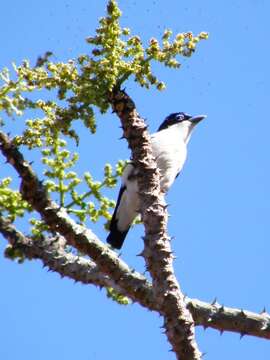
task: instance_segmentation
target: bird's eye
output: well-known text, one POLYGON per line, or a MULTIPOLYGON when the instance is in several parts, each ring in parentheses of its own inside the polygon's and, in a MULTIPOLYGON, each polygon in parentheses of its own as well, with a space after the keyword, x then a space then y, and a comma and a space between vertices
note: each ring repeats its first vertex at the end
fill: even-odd
POLYGON ((184 115, 182 114, 178 114, 176 118, 178 121, 184 120, 184 115))

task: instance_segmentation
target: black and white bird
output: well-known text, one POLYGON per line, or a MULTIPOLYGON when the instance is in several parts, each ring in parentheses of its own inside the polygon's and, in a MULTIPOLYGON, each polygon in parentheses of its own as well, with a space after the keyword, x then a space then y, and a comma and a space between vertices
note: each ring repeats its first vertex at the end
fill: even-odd
MULTIPOLYGON (((181 171, 186 160, 187 154, 187 145, 190 139, 193 130, 198 123, 206 117, 205 115, 192 116, 182 112, 177 113, 173 113, 166 118, 160 126, 157 132, 151 135, 151 143, 153 154, 156 159, 157 165, 160 171, 160 175, 161 179, 160 186, 162 192, 166 193, 174 181, 181 171)), ((137 171, 133 163, 129 162, 125 168, 122 177, 122 184, 119 193, 116 205, 109 228, 110 232, 107 238, 107 242, 114 248, 119 249, 121 248, 131 225, 138 213, 139 207, 138 186, 136 177, 137 171)))

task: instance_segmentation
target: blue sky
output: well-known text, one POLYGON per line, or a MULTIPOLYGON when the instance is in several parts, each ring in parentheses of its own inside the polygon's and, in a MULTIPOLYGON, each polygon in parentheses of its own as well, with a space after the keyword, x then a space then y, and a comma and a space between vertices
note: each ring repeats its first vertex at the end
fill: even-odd
MULTIPOLYGON (((211 302, 216 296, 221 304, 242 308, 258 312, 265 306, 270 309, 269 271, 270 197, 269 142, 270 122, 268 105, 270 101, 269 82, 269 21, 270 3, 265 0, 229 0, 221 2, 207 0, 200 2, 195 0, 147 1, 122 1, 119 5, 123 11, 122 25, 130 27, 145 40, 153 36, 159 37, 165 27, 170 27, 174 32, 189 31, 209 31, 210 39, 198 45, 198 50, 191 59, 184 60, 180 71, 157 68, 159 77, 167 82, 167 91, 160 93, 154 90, 148 92, 129 82, 126 89, 136 102, 140 114, 147 119, 151 131, 155 131, 165 116, 175 111, 186 111, 192 114, 208 114, 207 119, 199 125, 190 142, 188 160, 182 173, 167 196, 170 214, 169 231, 174 238, 172 245, 176 255, 175 268, 183 291, 190 296, 211 302)), ((1 257, 0 336, 1 340, 0 357, 6 360, 44 360, 48 358, 83 359, 127 359, 150 358, 172 360, 174 355, 168 352, 169 345, 160 330, 161 319, 136 305, 121 307, 106 298, 104 291, 76 284, 44 270, 39 262, 28 262, 20 266, 1 257)), ((48 50, 54 51, 54 61, 65 61, 89 50, 84 39, 93 33, 99 19, 104 13, 106 1, 41 1, 2 1, 0 29, 1 46, 0 67, 9 67, 12 61, 19 63, 26 57, 34 63, 37 57, 48 50)), ((126 143, 118 140, 121 135, 118 118, 108 114, 98 118, 98 132, 94 137, 81 128, 80 163, 79 172, 90 170, 97 178, 102 172, 103 164, 108 161, 114 163, 119 159, 130 157, 126 143)), ((244 337, 241 341, 238 334, 225 333, 221 337, 217 331, 197 329, 197 338, 201 351, 206 352, 206 359, 270 359, 270 345, 266 340, 244 337)), ((136 256, 142 248, 142 227, 138 226, 129 233, 122 255, 125 260, 140 271, 144 271, 143 261, 136 256)), ((107 236, 100 225, 94 228, 102 240, 107 236)), ((7 174, 1 158, 1 176, 7 174)), ((6 243, 1 237, 0 248, 4 248, 6 243)), ((116 188, 110 196, 118 196, 116 188)))

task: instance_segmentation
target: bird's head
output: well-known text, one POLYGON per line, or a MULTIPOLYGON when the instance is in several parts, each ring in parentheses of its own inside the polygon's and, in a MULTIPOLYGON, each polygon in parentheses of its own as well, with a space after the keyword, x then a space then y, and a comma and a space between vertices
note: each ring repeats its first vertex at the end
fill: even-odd
POLYGON ((179 113, 173 113, 166 117, 162 124, 160 126, 158 130, 159 131, 166 129, 174 125, 177 125, 190 128, 191 131, 194 127, 196 125, 207 116, 203 115, 192 116, 186 113, 182 112, 177 112, 179 113))

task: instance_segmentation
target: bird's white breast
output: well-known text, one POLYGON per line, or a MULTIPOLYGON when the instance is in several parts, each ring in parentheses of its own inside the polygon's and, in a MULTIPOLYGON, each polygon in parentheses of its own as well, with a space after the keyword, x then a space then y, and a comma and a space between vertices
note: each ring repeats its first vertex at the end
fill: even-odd
POLYGON ((160 169, 161 175, 161 188, 163 192, 167 192, 170 187, 174 181, 176 176, 181 170, 185 162, 187 154, 187 149, 186 145, 189 139, 190 131, 188 126, 181 126, 175 125, 170 127, 159 132, 155 133, 151 137, 151 141, 152 145, 153 153, 156 159, 158 168, 160 169))

